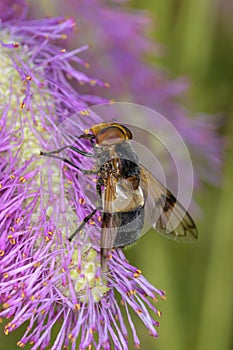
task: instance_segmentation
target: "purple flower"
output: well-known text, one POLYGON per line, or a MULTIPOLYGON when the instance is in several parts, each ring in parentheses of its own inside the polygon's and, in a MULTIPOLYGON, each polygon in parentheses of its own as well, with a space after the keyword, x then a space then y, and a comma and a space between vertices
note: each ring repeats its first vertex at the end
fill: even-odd
MULTIPOLYGON (((73 88, 73 83, 85 83, 89 86, 97 85, 104 89, 108 84, 95 78, 90 77, 76 69, 71 63, 85 67, 86 63, 78 55, 89 47, 83 46, 70 52, 65 51, 54 43, 58 40, 62 40, 74 29, 75 23, 71 20, 56 18, 26 21, 24 17, 24 8, 19 12, 8 6, 9 13, 3 19, 1 26, 0 54, 1 84, 0 158, 0 194, 1 198, 0 221, 0 301, 2 305, 0 316, 10 320, 5 327, 6 336, 25 322, 29 323, 24 335, 16 344, 23 348, 26 343, 30 343, 33 350, 49 347, 54 350, 66 348, 76 349, 77 341, 79 349, 111 349, 128 349, 128 327, 131 332, 137 349, 140 343, 131 316, 132 311, 136 312, 153 337, 158 337, 156 328, 160 324, 153 318, 162 316, 153 303, 159 298, 164 299, 164 292, 155 288, 142 276, 141 271, 129 264, 120 250, 113 251, 109 259, 109 272, 104 275, 100 266, 99 239, 100 241, 99 216, 95 217, 84 233, 72 244, 66 239, 71 228, 81 222, 90 206, 86 203, 76 172, 58 163, 55 169, 52 163, 46 178, 47 162, 38 157, 41 149, 51 150, 49 140, 58 141, 53 136, 59 134, 58 125, 74 113, 86 107, 88 103, 105 102, 105 99, 89 94, 84 94, 73 88), (53 327, 58 322, 60 327, 53 345, 50 339, 53 327), (21 17, 18 21, 14 20, 15 13, 21 17), (117 301, 117 294, 121 298, 120 307, 117 301)), ((80 130, 84 126, 80 118, 80 130)))

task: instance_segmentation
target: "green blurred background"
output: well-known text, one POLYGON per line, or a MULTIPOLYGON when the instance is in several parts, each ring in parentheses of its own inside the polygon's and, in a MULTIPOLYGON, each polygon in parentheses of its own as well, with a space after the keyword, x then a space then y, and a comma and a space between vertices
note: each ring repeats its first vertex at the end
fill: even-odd
MULTIPOLYGON (((165 67, 172 72, 173 76, 184 75, 188 76, 193 83, 189 98, 189 109, 215 114, 221 112, 224 117, 225 123, 220 131, 226 138, 226 149, 221 184, 218 189, 204 184, 203 192, 194 195, 202 211, 202 219, 197 220, 200 236, 199 241, 193 245, 178 245, 151 232, 142 238, 140 243, 127 250, 126 254, 132 263, 139 267, 150 282, 156 286, 165 290, 167 295, 167 300, 159 303, 158 307, 163 313, 159 330, 159 339, 155 341, 148 335, 147 331, 140 321, 135 317, 135 321, 142 344, 140 349, 147 350, 228 350, 233 349, 232 334, 232 316, 233 286, 232 273, 233 261, 232 257, 233 229, 233 86, 233 16, 231 17, 233 6, 228 0, 167 0, 159 1, 147 0, 143 1, 135 0, 130 2, 133 8, 147 9, 155 20, 156 26, 153 34, 156 41, 166 46, 166 54, 155 63, 165 67)), ((17 349, 16 343, 20 338, 24 329, 20 329, 7 337, 0 334, 0 348, 17 349)), ((135 347, 131 343, 130 350, 135 347)))
POLYGON ((233 240, 233 61, 233 5, 227 0, 216 1, 200 0, 169 0, 157 1, 149 0, 145 1, 135 0, 134 5, 138 8, 147 8, 155 19, 156 27, 154 34, 156 41, 166 45, 167 50, 165 56, 159 59, 159 63, 169 69, 175 75, 184 75, 189 77, 193 83, 189 98, 189 109, 210 113, 216 113, 221 112, 224 117, 225 123, 221 131, 226 139, 226 149, 221 184, 218 189, 205 184, 202 193, 194 194, 202 211, 202 218, 197 223, 200 235, 199 242, 194 246, 180 246, 156 236, 151 232, 148 237, 144 237, 139 244, 129 251, 130 260, 139 265, 150 281, 166 290, 168 300, 160 305, 163 312, 157 344, 143 332, 143 342, 142 349, 173 350, 228 350, 233 349, 233 340, 232 335, 233 325, 232 321, 233 291, 233 260, 232 256, 233 240))

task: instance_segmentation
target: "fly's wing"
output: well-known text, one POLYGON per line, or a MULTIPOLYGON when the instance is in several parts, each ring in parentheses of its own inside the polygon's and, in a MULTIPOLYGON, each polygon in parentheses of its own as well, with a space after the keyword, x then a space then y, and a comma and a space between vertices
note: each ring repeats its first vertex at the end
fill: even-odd
POLYGON ((146 205, 145 209, 146 213, 146 220, 147 225, 151 226, 162 235, 173 240, 181 242, 191 241, 197 239, 198 235, 196 226, 192 218, 182 205, 178 202, 174 195, 159 182, 147 169, 140 165, 141 185, 144 193, 146 205))
POLYGON ((120 215, 114 212, 113 204, 116 197, 116 187, 117 179, 112 175, 108 173, 108 176, 103 196, 103 218, 102 223, 101 246, 101 265, 103 270, 105 270, 107 266, 107 259, 109 250, 113 248, 115 239, 118 231, 118 227, 120 226, 121 222, 120 215))

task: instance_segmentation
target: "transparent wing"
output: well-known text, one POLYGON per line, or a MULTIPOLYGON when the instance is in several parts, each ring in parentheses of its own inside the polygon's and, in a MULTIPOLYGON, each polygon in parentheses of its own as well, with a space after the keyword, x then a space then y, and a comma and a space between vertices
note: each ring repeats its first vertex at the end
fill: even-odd
POLYGON ((141 179, 141 186, 143 190, 146 204, 145 209, 146 215, 145 222, 147 226, 143 229, 143 233, 151 227, 152 227, 161 234, 166 237, 180 242, 191 241, 197 239, 198 235, 196 226, 192 218, 182 205, 178 202, 174 195, 159 182, 147 169, 140 165, 141 179))

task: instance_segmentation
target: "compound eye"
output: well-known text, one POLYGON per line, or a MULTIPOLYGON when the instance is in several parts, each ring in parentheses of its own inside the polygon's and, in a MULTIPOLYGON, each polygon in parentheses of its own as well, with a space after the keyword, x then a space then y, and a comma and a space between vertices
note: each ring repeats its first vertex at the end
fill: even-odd
POLYGON ((96 141, 98 145, 103 146, 109 146, 117 144, 122 142, 126 140, 126 138, 124 132, 119 128, 114 126, 110 126, 110 127, 105 128, 100 131, 99 132, 96 136, 96 141))

